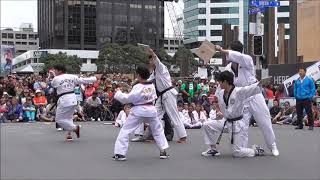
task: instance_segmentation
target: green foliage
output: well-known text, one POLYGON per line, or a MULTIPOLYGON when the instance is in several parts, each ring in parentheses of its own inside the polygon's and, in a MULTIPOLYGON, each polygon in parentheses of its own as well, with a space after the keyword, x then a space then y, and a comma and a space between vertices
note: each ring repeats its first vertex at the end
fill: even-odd
POLYGON ((173 62, 173 58, 169 55, 168 54, 165 50, 164 48, 161 48, 159 52, 160 53, 157 53, 160 59, 164 65, 166 65, 170 70, 170 66, 176 64, 173 62))
POLYGON ((80 72, 82 61, 79 57, 75 56, 69 56, 65 53, 60 52, 57 54, 49 54, 45 57, 40 58, 40 62, 45 64, 43 71, 48 73, 48 69, 52 68, 54 65, 59 64, 63 64, 66 66, 67 70, 68 73, 73 74, 79 74, 80 72))
POLYGON ((145 52, 139 47, 129 44, 122 46, 121 46, 117 44, 108 43, 100 50, 98 59, 96 63, 98 67, 98 71, 101 72, 106 73, 104 72, 111 73, 133 73, 138 65, 147 65, 148 63, 148 56, 146 52, 145 52))
POLYGON ((191 51, 190 50, 185 48, 186 47, 181 46, 177 51, 175 54, 176 55, 172 58, 175 60, 176 64, 179 64, 180 66, 180 76, 183 77, 188 76, 194 72, 197 68, 197 64, 198 64, 196 60, 195 60, 193 55, 191 51))

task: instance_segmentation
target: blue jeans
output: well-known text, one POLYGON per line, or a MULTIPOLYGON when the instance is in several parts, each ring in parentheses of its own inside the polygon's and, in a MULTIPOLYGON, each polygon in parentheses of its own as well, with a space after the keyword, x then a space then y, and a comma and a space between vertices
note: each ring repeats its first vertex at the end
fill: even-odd
POLYGON ((27 117, 27 120, 31 121, 35 121, 35 112, 26 111, 25 113, 24 111, 24 115, 26 119, 27 117))

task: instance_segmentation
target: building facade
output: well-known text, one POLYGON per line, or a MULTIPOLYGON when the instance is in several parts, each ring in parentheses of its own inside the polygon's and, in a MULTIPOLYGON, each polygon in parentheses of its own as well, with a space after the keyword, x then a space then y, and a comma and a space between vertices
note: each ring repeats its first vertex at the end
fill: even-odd
POLYGON ((16 31, 12 29, 4 29, 0 31, 1 32, 1 36, 0 41, 2 45, 14 45, 15 47, 15 55, 17 55, 21 54, 30 50, 36 50, 39 48, 39 44, 38 33, 34 31, 30 24, 30 28, 20 28, 20 30, 16 31))
POLYGON ((180 46, 183 46, 183 38, 181 37, 165 37, 164 40, 164 48, 169 55, 173 56, 176 52, 180 46))
POLYGON ((290 39, 290 24, 289 20, 290 14, 290 2, 287 0, 279 0, 280 2, 280 7, 276 8, 275 9, 275 46, 275 53, 276 58, 278 56, 279 46, 278 39, 279 41, 278 34, 278 28, 280 23, 284 23, 285 27, 285 39, 290 39))
POLYGON ((302 56, 303 58, 303 62, 307 62, 318 61, 320 60, 320 40, 319 42, 320 27, 318 23, 315 22, 320 22, 320 1, 312 1, 302 0, 298 2, 297 7, 297 39, 297 50, 298 56, 302 56))
POLYGON ((148 44, 153 48, 158 49, 163 47, 164 39, 164 2, 156 0, 42 0, 38 2, 38 24, 40 43, 41 48, 77 49, 98 50, 106 43, 118 43, 122 44, 133 43, 131 44, 139 43, 148 44))
MULTIPOLYGON (((222 44, 222 25, 226 23, 231 24, 231 29, 235 26, 239 26, 239 34, 243 35, 245 30, 249 29, 244 27, 245 24, 244 19, 244 3, 248 1, 230 0, 184 0, 184 6, 185 4, 184 13, 184 43, 187 47, 191 49, 199 47, 199 43, 206 39, 210 41, 215 44, 222 44)), ((243 42, 245 36, 240 36, 239 40, 243 42)), ((246 20, 246 24, 248 24, 247 19, 246 20)))
POLYGON ((38 73, 42 71, 44 66, 44 64, 39 61, 40 58, 45 56, 48 54, 54 54, 65 53, 69 56, 76 56, 80 58, 82 62, 81 71, 82 72, 96 72, 97 70, 97 66, 94 62, 98 59, 99 53, 99 51, 85 50, 75 50, 53 49, 43 49, 41 50, 31 50, 24 53, 14 58, 12 64, 12 72, 29 72, 38 73))

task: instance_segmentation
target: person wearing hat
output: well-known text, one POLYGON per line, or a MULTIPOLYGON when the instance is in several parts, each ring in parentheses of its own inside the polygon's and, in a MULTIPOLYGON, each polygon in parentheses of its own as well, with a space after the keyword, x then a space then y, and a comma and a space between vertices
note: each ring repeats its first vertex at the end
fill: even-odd
POLYGON ((34 104, 37 108, 38 107, 41 105, 46 106, 47 104, 47 99, 43 94, 43 92, 39 89, 35 91, 37 92, 36 93, 34 99, 33 97, 34 104))

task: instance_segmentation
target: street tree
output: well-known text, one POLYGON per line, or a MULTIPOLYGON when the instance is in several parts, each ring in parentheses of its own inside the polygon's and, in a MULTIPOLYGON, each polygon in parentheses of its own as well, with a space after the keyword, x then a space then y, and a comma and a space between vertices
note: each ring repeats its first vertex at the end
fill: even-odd
POLYGON ((194 72, 197 68, 197 64, 198 64, 196 60, 195 60, 193 55, 191 51, 190 50, 185 48, 186 47, 180 46, 182 47, 179 47, 173 58, 174 59, 176 63, 180 65, 180 76, 183 77, 188 76, 194 72))
POLYGON ((43 71, 46 72, 55 65, 59 64, 63 64, 66 66, 67 70, 68 73, 75 74, 79 74, 80 72, 82 62, 80 58, 76 56, 69 56, 65 53, 60 52, 57 54, 49 54, 45 57, 41 57, 40 60, 41 63, 45 63, 43 64, 45 65, 43 71))

